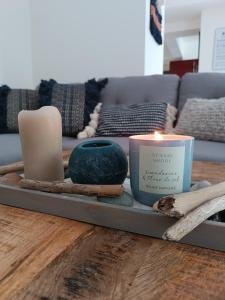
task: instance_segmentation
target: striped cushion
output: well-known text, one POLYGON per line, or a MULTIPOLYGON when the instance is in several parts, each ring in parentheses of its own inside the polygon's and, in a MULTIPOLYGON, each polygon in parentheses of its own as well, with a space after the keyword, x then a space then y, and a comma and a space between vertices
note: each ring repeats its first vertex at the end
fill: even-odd
POLYGON ((138 134, 144 134, 151 133, 157 130, 165 132, 168 131, 167 124, 170 123, 170 127, 172 127, 172 124, 175 118, 176 110, 174 107, 172 110, 175 112, 171 114, 171 107, 168 103, 147 103, 145 104, 136 104, 125 107, 118 106, 110 107, 103 107, 100 113, 99 124, 96 133, 97 136, 128 136, 138 134))
POLYGON ((33 90, 19 89, 11 89, 7 86, 2 86, 0 89, 0 133, 13 132, 18 132, 18 113, 22 110, 34 110, 39 108, 39 104, 38 95, 37 91, 33 90))
POLYGON ((94 110, 100 99, 100 92, 107 82, 107 79, 98 82, 93 79, 83 84, 58 84, 55 80, 50 80, 48 81, 42 80, 39 88, 40 102, 41 106, 51 105, 57 107, 61 114, 62 118, 62 123, 63 135, 68 136, 76 136, 78 132, 82 130, 89 123, 90 119, 90 115, 94 110))

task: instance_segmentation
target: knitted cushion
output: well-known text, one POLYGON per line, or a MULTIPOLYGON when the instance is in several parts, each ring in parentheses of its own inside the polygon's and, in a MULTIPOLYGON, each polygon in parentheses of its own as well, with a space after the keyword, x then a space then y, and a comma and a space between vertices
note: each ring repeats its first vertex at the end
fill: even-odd
POLYGON ((22 110, 34 110, 39 108, 39 104, 38 95, 37 91, 33 90, 17 89, 13 89, 11 90, 8 86, 4 85, 5 86, 0 87, 0 133, 13 132, 18 132, 18 113, 22 110))
POLYGON ((39 88, 40 102, 41 106, 51 105, 57 107, 60 112, 62 117, 62 121, 63 135, 68 136, 76 136, 78 132, 84 128, 89 123, 90 119, 90 115, 100 100, 100 92, 107 82, 107 79, 98 82, 94 79, 90 80, 83 84, 59 84, 54 80, 52 79, 48 81, 42 80, 39 88))
POLYGON ((173 123, 175 119, 176 112, 176 108, 166 103, 147 103, 143 104, 136 104, 124 107, 119 106, 111 107, 102 107, 100 114, 98 126, 97 130, 96 135, 101 136, 127 136, 139 134, 146 134, 151 133, 157 130, 164 132, 169 132, 172 128, 173 123))
POLYGON ((212 141, 225 142, 225 98, 213 99, 206 99, 194 98, 192 99, 188 99, 184 106, 183 111, 182 109, 176 128, 174 130, 176 134, 181 134, 190 135, 200 140, 208 140, 212 141))

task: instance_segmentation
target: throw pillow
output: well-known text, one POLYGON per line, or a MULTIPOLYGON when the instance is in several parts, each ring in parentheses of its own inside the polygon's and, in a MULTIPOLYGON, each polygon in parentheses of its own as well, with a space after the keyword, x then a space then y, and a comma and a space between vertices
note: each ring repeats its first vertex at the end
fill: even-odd
POLYGON ((151 133, 157 130, 165 133, 169 133, 172 129, 173 123, 175 119, 176 113, 176 108, 166 103, 146 103, 144 104, 134 104, 129 106, 123 107, 119 106, 109 107, 102 107, 99 118, 99 122, 98 127, 96 133, 97 136, 129 136, 139 134, 144 134, 151 133))
POLYGON ((215 99, 204 99, 194 98, 192 99, 188 99, 184 106, 184 107, 180 114, 177 125, 174 131, 178 134, 190 135, 198 139, 203 140, 209 140, 214 141, 225 142, 225 98, 215 99))
POLYGON ((98 126, 99 114, 101 109, 102 103, 98 103, 94 110, 95 111, 91 114, 90 115, 90 121, 88 125, 86 126, 85 126, 84 130, 78 133, 77 138, 79 139, 83 139, 93 137, 95 136, 95 133, 98 126))
POLYGON ((60 112, 62 117, 62 121, 63 135, 72 136, 76 136, 78 132, 88 125, 90 119, 90 115, 94 110, 96 106, 100 100, 100 93, 102 89, 107 83, 107 79, 99 81, 93 79, 83 84, 59 84, 54 80, 52 79, 48 81, 42 80, 39 88, 40 102, 40 106, 46 106, 50 105, 54 106, 58 108, 60 112))
POLYGON ((34 110, 39 108, 39 104, 38 95, 37 91, 33 90, 21 89, 11 89, 5 85, 0 87, 0 133, 14 132, 18 132, 18 113, 22 110, 34 110))

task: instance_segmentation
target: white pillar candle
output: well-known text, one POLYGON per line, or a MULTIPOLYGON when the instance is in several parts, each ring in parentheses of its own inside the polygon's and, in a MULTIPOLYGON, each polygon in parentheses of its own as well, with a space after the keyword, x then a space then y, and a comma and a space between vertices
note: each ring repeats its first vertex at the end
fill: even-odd
POLYGON ((46 106, 38 110, 30 111, 21 111, 18 116, 19 130, 24 163, 24 174, 26 179, 50 181, 63 180, 64 178, 64 173, 62 153, 62 122, 60 113, 56 107, 46 106))

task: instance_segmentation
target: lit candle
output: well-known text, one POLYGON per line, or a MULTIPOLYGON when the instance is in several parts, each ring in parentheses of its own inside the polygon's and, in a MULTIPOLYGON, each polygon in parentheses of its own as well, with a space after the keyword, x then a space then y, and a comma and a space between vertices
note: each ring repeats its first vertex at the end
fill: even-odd
POLYGON ((191 183, 193 149, 194 138, 189 136, 173 135, 163 135, 155 131, 155 134, 131 136, 129 139, 130 148, 129 152, 130 160, 130 164, 131 186, 135 199, 140 202, 147 205, 153 205, 161 196, 189 191, 191 183))
POLYGON ((49 106, 45 106, 38 110, 30 111, 21 111, 18 116, 19 130, 22 149, 24 164, 24 174, 27 179, 41 180, 52 181, 64 179, 64 174, 62 152, 62 125, 61 116, 57 108, 49 106))

